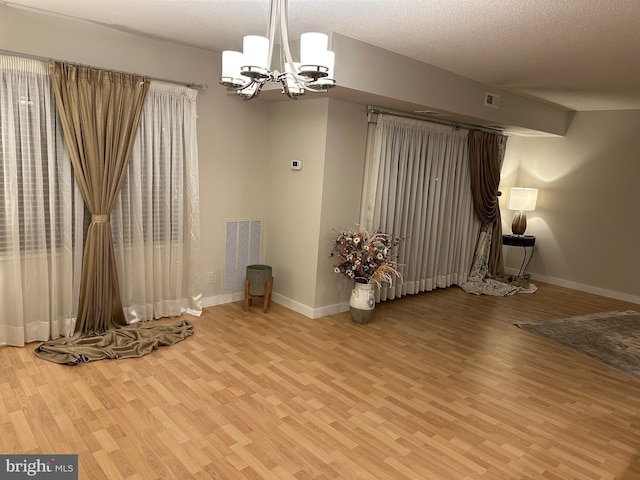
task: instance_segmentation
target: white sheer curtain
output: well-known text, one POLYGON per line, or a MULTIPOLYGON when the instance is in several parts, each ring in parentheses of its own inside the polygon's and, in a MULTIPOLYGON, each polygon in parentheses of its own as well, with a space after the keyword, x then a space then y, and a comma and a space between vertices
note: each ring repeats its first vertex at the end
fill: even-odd
POLYGON ((404 238, 399 249, 402 278, 394 281, 394 286, 380 289, 380 301, 464 283, 469 273, 481 225, 475 214, 470 186, 467 130, 378 113, 376 123, 370 123, 369 128, 360 224, 369 228, 379 228, 395 236, 404 238))
POLYGON ((0 212, 0 345, 21 346, 28 342, 70 335, 74 329, 82 258, 84 205, 79 190, 76 185, 56 112, 46 63, 16 57, 0 56, 0 197, 2 201, 0 212))
POLYGON ((184 87, 153 81, 143 111, 139 133, 121 192, 111 215, 111 220, 122 301, 127 322, 143 321, 186 313, 197 315, 201 314, 201 292, 198 260, 200 246, 198 188, 198 156, 196 138, 196 91, 184 87))

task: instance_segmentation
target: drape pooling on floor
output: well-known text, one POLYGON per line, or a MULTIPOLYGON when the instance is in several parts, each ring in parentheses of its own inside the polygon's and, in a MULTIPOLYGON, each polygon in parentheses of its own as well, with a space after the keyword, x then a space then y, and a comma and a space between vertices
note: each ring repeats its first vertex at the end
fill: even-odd
POLYGON ((42 358, 59 364, 74 365, 104 359, 119 359, 140 357, 150 353, 159 347, 172 345, 190 336, 194 333, 193 325, 188 320, 177 320, 165 321, 160 320, 151 322, 137 323, 109 330, 102 334, 82 335, 77 334, 70 337, 65 337, 39 345, 35 351, 36 355, 42 358))
MULTIPOLYGON (((140 339, 153 339, 152 344, 165 344, 161 339, 166 333, 167 325, 136 323, 127 327, 121 303, 110 221, 110 215, 123 181, 137 132, 143 107, 149 87, 149 81, 141 76, 101 70, 51 61, 49 65, 57 105, 71 162, 85 203, 91 214, 91 223, 88 228, 83 259, 80 294, 75 334, 71 337, 58 339, 38 346, 35 352, 39 357, 59 363, 76 363, 107 358, 126 357, 149 353, 148 342, 140 339)), ((179 330, 167 336, 167 344, 174 343, 176 338, 190 336, 194 331, 189 321, 173 321, 169 328, 179 330)))

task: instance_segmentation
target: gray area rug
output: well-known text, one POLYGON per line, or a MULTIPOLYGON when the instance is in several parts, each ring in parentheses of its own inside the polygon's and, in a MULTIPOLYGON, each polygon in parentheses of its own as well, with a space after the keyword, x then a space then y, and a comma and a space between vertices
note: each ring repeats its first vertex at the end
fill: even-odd
POLYGON ((556 343, 588 356, 619 371, 632 376, 640 381, 640 313, 633 311, 617 312, 613 311, 558 319, 552 319, 530 323, 515 323, 519 328, 546 338, 556 343))

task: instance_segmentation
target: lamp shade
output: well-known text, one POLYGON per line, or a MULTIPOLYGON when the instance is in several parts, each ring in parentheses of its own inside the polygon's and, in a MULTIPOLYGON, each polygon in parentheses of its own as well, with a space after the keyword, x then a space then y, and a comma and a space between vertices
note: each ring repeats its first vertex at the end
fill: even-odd
POLYGON ((313 32, 302 33, 300 37, 300 63, 303 65, 323 65, 328 46, 328 36, 325 34, 313 32))
POLYGON ((510 210, 523 211, 531 211, 535 210, 538 193, 538 189, 534 188, 518 187, 512 187, 510 191, 510 197, 508 207, 510 210))
POLYGON ((327 76, 319 78, 308 85, 311 89, 315 90, 319 90, 331 88, 335 86, 334 74, 335 54, 333 51, 327 51, 323 55, 325 59, 322 64, 323 66, 327 67, 327 76))
POLYGON ((269 39, 265 37, 254 35, 248 35, 243 38, 243 66, 254 67, 265 70, 269 68, 268 62, 269 50, 269 39))
POLYGON ((241 67, 243 59, 243 54, 240 52, 227 50, 222 52, 222 74, 221 79, 223 84, 227 86, 236 88, 246 83, 246 79, 241 78, 241 67))

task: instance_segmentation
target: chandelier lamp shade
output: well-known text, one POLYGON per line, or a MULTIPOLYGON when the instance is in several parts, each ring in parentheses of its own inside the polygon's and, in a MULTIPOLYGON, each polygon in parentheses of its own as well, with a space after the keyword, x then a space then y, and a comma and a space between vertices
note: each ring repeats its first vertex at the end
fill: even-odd
POLYGON ((336 85, 333 76, 335 56, 334 52, 328 50, 328 36, 318 32, 303 33, 300 37, 300 62, 294 62, 290 49, 288 33, 288 0, 270 0, 270 9, 267 36, 248 35, 243 38, 243 52, 225 50, 222 54, 222 72, 220 84, 240 95, 243 99, 248 100, 256 97, 268 81, 282 85, 282 93, 294 99, 303 95, 308 91, 317 92, 325 92, 336 85), (277 33, 281 51, 278 69, 272 68, 273 55, 277 33))
POLYGON ((534 188, 520 187, 511 187, 508 208, 516 211, 512 224, 512 233, 515 235, 524 235, 527 224, 526 216, 525 212, 535 210, 537 201, 538 189, 534 188))

